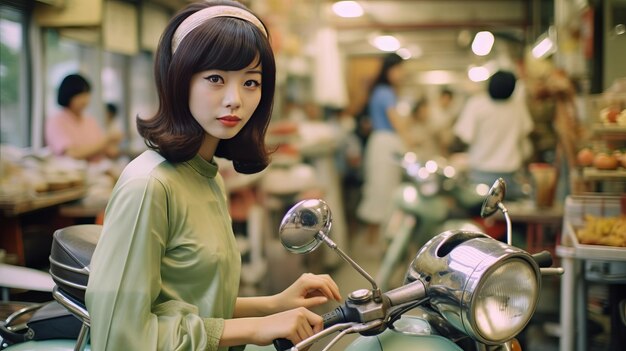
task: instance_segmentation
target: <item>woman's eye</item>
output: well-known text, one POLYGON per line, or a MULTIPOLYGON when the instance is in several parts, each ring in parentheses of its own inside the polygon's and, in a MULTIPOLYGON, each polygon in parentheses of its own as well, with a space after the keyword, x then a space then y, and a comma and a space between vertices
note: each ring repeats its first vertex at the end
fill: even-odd
POLYGON ((217 84, 222 83, 223 83, 223 79, 221 76, 217 75, 211 75, 204 78, 211 83, 217 84))
POLYGON ((244 83, 244 86, 249 87, 258 87, 262 84, 259 81, 255 80, 249 80, 244 83))

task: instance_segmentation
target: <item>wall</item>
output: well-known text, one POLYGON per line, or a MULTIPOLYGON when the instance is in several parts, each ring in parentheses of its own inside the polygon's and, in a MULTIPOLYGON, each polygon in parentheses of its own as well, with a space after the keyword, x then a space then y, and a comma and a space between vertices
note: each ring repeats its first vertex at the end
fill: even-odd
POLYGON ((605 90, 612 85, 615 79, 620 78, 626 78, 626 64, 623 63, 626 56, 626 33, 618 35, 615 30, 615 26, 619 24, 626 25, 626 0, 605 0, 604 5, 604 56, 603 85, 605 90))

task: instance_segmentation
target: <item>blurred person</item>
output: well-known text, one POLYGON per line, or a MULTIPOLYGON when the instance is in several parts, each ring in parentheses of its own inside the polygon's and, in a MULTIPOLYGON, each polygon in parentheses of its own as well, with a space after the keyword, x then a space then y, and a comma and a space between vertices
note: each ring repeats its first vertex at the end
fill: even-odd
POLYGON ((477 183, 492 184, 495 179, 502 177, 507 183, 507 197, 518 198, 523 195, 521 188, 514 178, 515 173, 523 168, 524 161, 530 154, 531 149, 528 137, 533 128, 533 122, 527 107, 521 100, 512 97, 516 84, 516 76, 510 71, 499 71, 490 76, 487 91, 470 97, 463 109, 453 129, 456 136, 463 142, 468 145, 468 165, 470 169, 470 182, 477 183))
POLYGON ((432 118, 430 104, 426 98, 420 98, 413 108, 408 126, 409 133, 408 134, 408 143, 407 148, 411 151, 415 152, 418 157, 418 160, 423 161, 431 159, 436 156, 442 155, 435 135, 430 128, 431 124, 429 123, 432 118))
POLYGON ((79 74, 70 74, 63 79, 58 89, 57 101, 61 108, 48 118, 45 123, 45 140, 52 152, 57 155, 65 155, 77 159, 92 161, 99 161, 107 157, 116 157, 119 150, 117 146, 122 136, 116 133, 110 134, 104 131, 95 118, 85 113, 85 109, 89 105, 91 97, 91 88, 89 82, 79 74))
POLYGON ((362 198, 357 209, 357 217, 367 224, 366 240, 371 245, 378 244, 380 226, 386 215, 385 211, 391 203, 393 191, 401 180, 401 169, 393 163, 394 155, 404 152, 409 139, 406 124, 406 119, 397 111, 398 91, 404 77, 403 60, 399 55, 393 53, 385 56, 379 73, 373 84, 368 99, 368 114, 371 121, 372 131, 367 140, 364 153, 364 183, 362 189, 362 198))
POLYGON ((158 112, 150 118, 136 120, 138 131, 150 148, 130 162, 117 181, 105 213, 102 233, 90 264, 91 271, 86 294, 86 304, 91 318, 91 350, 191 350, 226 351, 229 347, 248 344, 269 345, 274 339, 286 338, 295 344, 323 329, 323 318, 308 309, 341 298, 337 285, 329 275, 304 274, 282 292, 271 296, 238 297, 242 259, 233 232, 224 180, 219 173, 216 157, 231 160, 237 173, 259 173, 269 165, 269 152, 265 144, 265 137, 272 110, 276 77, 275 59, 267 29, 258 17, 237 1, 221 0, 189 4, 172 17, 162 34, 155 57, 154 71, 159 100, 158 112))
POLYGON ((429 128, 434 135, 437 142, 437 146, 440 154, 445 156, 449 153, 449 149, 454 139, 454 135, 452 128, 455 122, 459 112, 454 102, 454 92, 448 88, 443 88, 440 92, 436 102, 431 109, 431 117, 428 121, 429 128))
POLYGON ((106 103, 105 125, 107 134, 114 136, 118 136, 119 140, 117 144, 110 147, 112 148, 111 153, 118 157, 121 153, 122 145, 125 139, 125 135, 121 120, 118 117, 118 107, 114 103, 106 103))

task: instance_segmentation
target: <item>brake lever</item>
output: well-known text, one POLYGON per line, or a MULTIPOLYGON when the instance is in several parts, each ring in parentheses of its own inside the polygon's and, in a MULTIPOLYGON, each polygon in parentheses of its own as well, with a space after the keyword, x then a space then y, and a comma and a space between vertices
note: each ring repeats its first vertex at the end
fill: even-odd
POLYGON ((299 343, 289 349, 291 351, 297 351, 314 343, 318 339, 320 339, 324 337, 337 331, 348 329, 353 326, 360 323, 352 322, 342 323, 336 324, 330 327, 323 330, 318 333, 307 338, 303 340, 299 343))
POLYGON ((353 322, 338 324, 322 331, 300 342, 290 349, 290 351, 298 351, 301 349, 311 345, 318 340, 337 331, 342 330, 322 351, 326 351, 335 344, 339 339, 348 334, 363 332, 383 325, 384 321, 379 319, 365 323, 359 323, 353 322))
POLYGON ((328 351, 333 346, 344 336, 348 334, 367 331, 368 330, 379 327, 385 323, 381 319, 376 320, 363 324, 357 324, 340 332, 337 336, 330 341, 322 351, 328 351))

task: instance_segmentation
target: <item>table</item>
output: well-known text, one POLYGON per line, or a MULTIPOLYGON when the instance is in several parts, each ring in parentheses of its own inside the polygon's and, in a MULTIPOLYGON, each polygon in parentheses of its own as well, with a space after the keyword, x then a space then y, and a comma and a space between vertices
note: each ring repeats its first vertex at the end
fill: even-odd
POLYGON ((57 207, 62 204, 80 199, 84 197, 86 193, 86 187, 80 186, 33 196, 25 196, 7 199, 3 199, 0 203, 0 217, 2 224, 0 227, 0 248, 5 249, 8 253, 17 255, 17 264, 24 265, 25 260, 22 226, 21 220, 23 215, 32 212, 43 209, 57 207))
POLYGON ((49 292, 51 292, 55 284, 48 273, 24 267, 11 265, 0 263, 0 288, 2 301, 9 301, 9 288, 13 288, 49 292))
MULTIPOLYGON (((557 203, 548 208, 537 208, 532 201, 522 201, 503 202, 513 223, 522 223, 526 225, 526 242, 527 244, 526 251, 533 253, 539 252, 546 249, 554 254, 556 244, 556 240, 550 247, 546 247, 544 235, 546 227, 550 227, 555 228, 558 237, 560 233, 563 219, 563 206, 557 203)), ((499 210, 497 219, 503 220, 503 216, 499 210)))
MULTIPOLYGON (((585 261, 590 260, 601 262, 626 262, 626 248, 615 248, 598 246, 591 249, 576 247, 571 241, 569 229, 565 228, 568 231, 564 237, 563 245, 558 245, 556 249, 565 272, 562 278, 560 306, 561 333, 560 346, 560 351, 569 351, 576 350, 583 351, 587 350, 587 334, 586 330, 587 324, 587 279, 585 275, 584 265, 585 261)), ((617 283, 626 284, 626 278, 622 278, 622 281, 612 280, 605 283, 617 283)), ((587 247, 592 245, 583 245, 587 247)))

